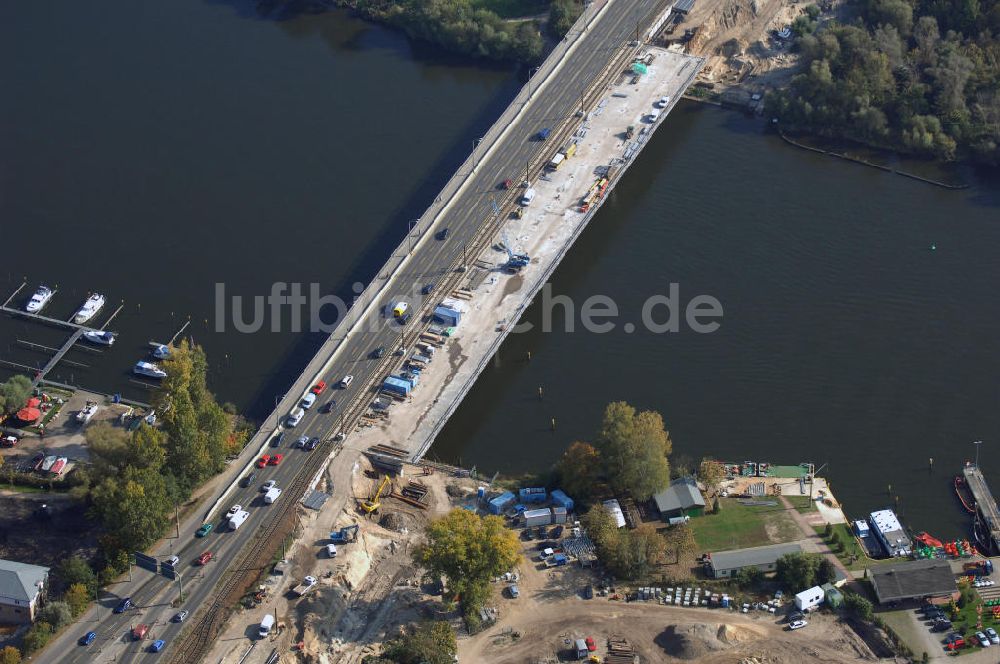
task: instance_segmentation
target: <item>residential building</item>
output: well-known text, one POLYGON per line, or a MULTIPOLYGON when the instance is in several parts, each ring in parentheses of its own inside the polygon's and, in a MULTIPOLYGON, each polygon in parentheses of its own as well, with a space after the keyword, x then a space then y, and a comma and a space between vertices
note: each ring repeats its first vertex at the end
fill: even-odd
POLYGON ((754 567, 763 572, 774 571, 776 562, 782 556, 793 553, 799 553, 803 550, 797 543, 770 545, 710 553, 705 562, 706 573, 712 578, 726 578, 734 576, 741 569, 754 567))
POLYGON ((47 586, 49 568, 7 560, 0 560, 0 624, 27 624, 34 621, 39 599, 47 586))

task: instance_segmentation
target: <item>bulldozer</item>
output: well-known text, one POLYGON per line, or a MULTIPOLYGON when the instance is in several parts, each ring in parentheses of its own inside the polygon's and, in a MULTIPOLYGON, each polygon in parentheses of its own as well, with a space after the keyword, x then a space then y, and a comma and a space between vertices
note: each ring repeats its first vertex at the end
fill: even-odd
POLYGON ((378 510, 381 504, 380 499, 387 486, 388 486, 392 483, 387 475, 384 475, 377 489, 371 497, 370 499, 361 501, 361 507, 367 515, 370 515, 378 510))

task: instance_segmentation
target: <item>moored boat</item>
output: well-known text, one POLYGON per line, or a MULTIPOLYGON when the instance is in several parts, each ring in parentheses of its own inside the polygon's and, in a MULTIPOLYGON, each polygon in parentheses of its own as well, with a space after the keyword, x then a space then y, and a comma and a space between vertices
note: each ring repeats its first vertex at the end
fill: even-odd
POLYGON ((76 416, 78 423, 85 424, 96 414, 99 406, 97 402, 88 401, 83 409, 78 412, 76 416))
POLYGON ((917 535, 915 539, 926 547, 930 547, 935 549, 943 547, 943 543, 926 532, 922 532, 917 535))
POLYGON ((956 495, 958 496, 964 508, 970 513, 975 513, 975 500, 965 482, 964 478, 960 476, 956 476, 954 479, 954 486, 956 495))
POLYGON ((155 359, 162 360, 169 358, 171 353, 169 346, 163 344, 159 344, 154 347, 152 351, 152 355, 155 359))
POLYGON ((37 313, 41 311, 53 296, 56 291, 44 285, 40 285, 39 287, 26 304, 25 309, 28 313, 37 313))
POLYGON ((167 373, 156 364, 144 361, 139 361, 133 368, 133 373, 138 375, 161 379, 166 377, 167 373))
POLYGON ((74 323, 80 325, 84 324, 94 317, 104 305, 106 301, 104 295, 97 293, 90 295, 80 308, 74 315, 73 320, 74 323))
POLYGON ((109 331, 89 330, 83 333, 83 338, 92 343, 109 346, 113 344, 115 340, 115 334, 109 331))

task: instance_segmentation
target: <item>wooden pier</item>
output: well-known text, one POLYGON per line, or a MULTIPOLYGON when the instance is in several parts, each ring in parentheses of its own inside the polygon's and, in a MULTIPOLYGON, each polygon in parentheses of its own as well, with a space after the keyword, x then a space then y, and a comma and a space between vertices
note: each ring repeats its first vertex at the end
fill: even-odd
POLYGON ((62 360, 65 355, 77 342, 87 330, 86 328, 80 328, 75 331, 53 356, 41 371, 36 374, 33 379, 33 387, 37 386, 54 367, 62 360))
POLYGON ((972 463, 967 463, 963 470, 966 484, 972 493, 976 503, 977 510, 988 533, 991 551, 986 553, 1000 552, 1000 509, 988 486, 984 476, 979 467, 972 463))

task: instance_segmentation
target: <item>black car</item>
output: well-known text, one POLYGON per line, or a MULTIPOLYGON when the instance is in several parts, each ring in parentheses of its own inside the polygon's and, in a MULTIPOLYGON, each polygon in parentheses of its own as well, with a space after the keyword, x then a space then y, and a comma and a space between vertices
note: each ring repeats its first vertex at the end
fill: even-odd
POLYGON ((557 543, 550 541, 541 541, 536 544, 536 549, 541 551, 547 548, 555 548, 559 545, 557 543))
POLYGON ((245 488, 249 487, 253 483, 257 476, 257 472, 251 472, 241 480, 240 485, 241 487, 245 488))
POLYGON ((379 346, 370 353, 370 357, 373 359, 380 359, 385 355, 386 349, 384 346, 379 346))
POLYGON ((525 528, 522 532, 521 536, 523 540, 529 541, 533 539, 533 528, 525 528))
POLYGON ((421 293, 424 295, 430 294, 433 290, 434 286, 434 284, 427 284, 421 289, 421 293))
POLYGON ((564 530, 564 527, 561 525, 556 525, 550 533, 550 537, 557 539, 561 537, 564 530))
POLYGON ((593 585, 589 584, 584 589, 583 595, 585 599, 592 599, 594 595, 593 585))
POLYGON ((440 241, 446 240, 449 236, 450 232, 450 228, 444 228, 436 234, 436 239, 440 241))
POLYGON ((401 325, 406 325, 411 318, 411 313, 404 313, 403 315, 396 318, 397 322, 401 325))
POLYGON ((306 449, 311 451, 317 448, 321 440, 317 437, 312 437, 306 445, 306 449))
POLYGON ((123 613, 132 607, 132 601, 130 597, 125 597, 127 598, 122 599, 118 605, 114 608, 113 613, 119 614, 123 613))
POLYGON ((935 621, 931 629, 936 632, 941 632, 946 631, 952 628, 952 623, 944 618, 935 621))
POLYGON ((330 400, 322 407, 321 412, 329 414, 328 413, 332 412, 335 406, 336 402, 335 400, 330 400))
POLYGON ((536 539, 545 539, 547 535, 547 532, 544 526, 538 526, 536 533, 536 539))
POLYGON ((279 447, 284 439, 285 432, 280 432, 274 436, 271 441, 271 447, 279 447))

